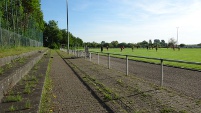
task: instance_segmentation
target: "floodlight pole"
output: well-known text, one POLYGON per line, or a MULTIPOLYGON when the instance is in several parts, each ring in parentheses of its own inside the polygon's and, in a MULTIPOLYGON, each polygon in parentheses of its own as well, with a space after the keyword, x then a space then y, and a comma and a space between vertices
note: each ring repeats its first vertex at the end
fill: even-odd
POLYGON ((67 34, 68 42, 67 51, 69 54, 69 35, 68 22, 68 0, 66 0, 66 4, 67 12, 67 34))
POLYGON ((177 28, 177 47, 178 45, 178 31, 179 27, 175 27, 177 28))

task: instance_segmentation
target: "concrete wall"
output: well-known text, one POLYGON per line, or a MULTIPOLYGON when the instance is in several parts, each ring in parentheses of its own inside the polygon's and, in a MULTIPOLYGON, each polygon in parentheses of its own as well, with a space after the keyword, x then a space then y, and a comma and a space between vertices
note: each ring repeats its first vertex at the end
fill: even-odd
POLYGON ((2 58, 0 58, 0 67, 9 63, 13 60, 18 58, 22 58, 25 57, 30 56, 38 52, 38 50, 34 51, 32 51, 27 53, 23 53, 19 55, 10 56, 2 58))
MULTIPOLYGON (((7 91, 11 88, 25 76, 38 61, 42 58, 45 53, 47 53, 48 50, 45 50, 40 53, 42 54, 38 54, 40 55, 34 58, 34 59, 24 65, 24 66, 19 68, 13 72, 13 73, 6 77, 2 80, 0 82, 0 100, 2 99, 5 93, 7 93, 7 91)), ((31 55, 37 51, 33 51, 35 52, 30 52, 25 55, 29 55, 27 56, 31 55)), ((14 58, 13 56, 12 58, 14 58)))

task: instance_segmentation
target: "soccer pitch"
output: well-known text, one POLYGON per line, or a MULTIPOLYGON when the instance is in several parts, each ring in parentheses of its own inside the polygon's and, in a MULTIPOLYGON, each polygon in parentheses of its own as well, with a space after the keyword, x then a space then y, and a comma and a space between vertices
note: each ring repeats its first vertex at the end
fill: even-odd
MULTIPOLYGON (((164 59, 179 60, 187 61, 192 62, 201 62, 201 49, 199 48, 181 48, 180 50, 176 49, 174 50, 171 48, 158 48, 157 52, 155 48, 152 49, 140 48, 139 49, 135 48, 134 47, 133 52, 131 48, 124 48, 121 52, 121 49, 119 48, 109 48, 108 51, 105 47, 103 50, 103 53, 120 54, 125 55, 129 55, 142 56, 147 57, 160 58, 164 59)), ((164 63, 165 65, 169 65, 183 68, 187 68, 192 69, 201 70, 201 66, 199 65, 188 64, 182 63, 169 62, 165 61, 164 63)), ((155 60, 139 58, 129 57, 129 59, 139 60, 142 61, 156 63, 160 63, 160 61, 159 60, 155 60)), ((95 48, 97 49, 89 49, 89 51, 97 52, 101 52, 100 48, 95 48)), ((121 57, 125 57, 123 56, 112 55, 110 56, 121 57)))

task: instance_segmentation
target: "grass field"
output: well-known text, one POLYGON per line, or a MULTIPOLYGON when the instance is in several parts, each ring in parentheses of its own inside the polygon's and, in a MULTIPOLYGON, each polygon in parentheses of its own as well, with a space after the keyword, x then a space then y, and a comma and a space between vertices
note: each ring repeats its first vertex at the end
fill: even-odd
MULTIPOLYGON (((201 51, 200 47, 199 49, 192 48, 194 49, 185 48, 181 48, 180 51, 176 49, 174 50, 170 48, 169 49, 165 48, 159 48, 156 53, 156 51, 155 49, 151 50, 153 49, 148 50, 146 49, 137 49, 135 48, 132 52, 132 49, 130 48, 126 48, 122 50, 122 53, 120 49, 121 48, 109 48, 108 51, 104 48, 103 53, 112 53, 126 55, 130 55, 141 56, 150 57, 166 59, 179 60, 187 61, 192 62, 201 62, 201 51)), ((179 67, 192 69, 201 70, 201 65, 196 65, 180 63, 169 62, 165 61, 164 64, 179 67)), ((153 60, 138 58, 131 58, 131 57, 128 59, 133 59, 143 61, 157 63, 158 63, 161 61, 153 60)), ((90 49, 90 51, 100 52, 100 51, 99 47, 98 49, 90 49)), ((114 56, 117 57, 126 57, 124 56, 114 56)))

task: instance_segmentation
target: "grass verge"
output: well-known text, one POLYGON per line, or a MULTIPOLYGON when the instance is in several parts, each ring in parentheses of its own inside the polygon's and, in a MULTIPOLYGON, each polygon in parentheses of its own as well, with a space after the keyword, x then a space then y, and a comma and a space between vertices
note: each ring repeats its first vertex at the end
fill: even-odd
POLYGON ((18 55, 24 53, 36 50, 42 50, 46 48, 43 47, 15 47, 17 48, 8 49, 10 48, 6 49, 0 49, 0 58, 2 58, 8 56, 18 55))
MULTIPOLYGON (((51 100, 51 91, 53 86, 52 85, 52 81, 49 75, 51 67, 52 62, 51 58, 48 64, 48 68, 47 68, 45 80, 42 93, 40 105, 39 109, 39 113, 48 113, 50 112, 51 100)), ((51 54, 51 51, 50 52, 51 54)))

